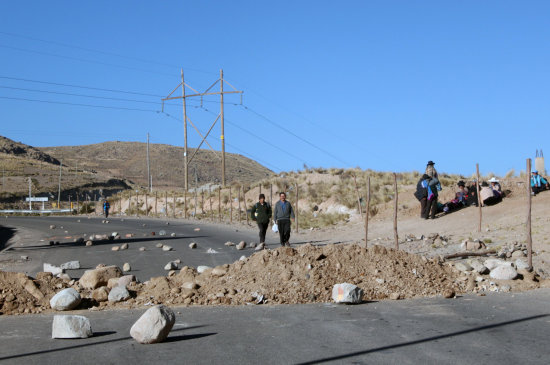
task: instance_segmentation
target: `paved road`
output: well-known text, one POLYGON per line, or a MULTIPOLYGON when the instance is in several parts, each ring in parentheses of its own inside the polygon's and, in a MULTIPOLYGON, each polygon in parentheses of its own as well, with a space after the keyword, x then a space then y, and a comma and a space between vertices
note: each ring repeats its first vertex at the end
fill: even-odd
MULTIPOLYGON (((236 261, 243 255, 249 255, 254 251, 250 247, 240 252, 233 247, 223 246, 226 241, 238 242, 242 240, 250 242, 259 240, 253 227, 236 231, 235 227, 180 220, 121 218, 111 218, 108 224, 102 224, 103 218, 69 217, 9 217, 0 219, 0 225, 17 229, 11 245, 0 254, 0 270, 25 272, 32 276, 41 271, 44 262, 56 265, 73 260, 79 260, 83 269, 67 271, 71 277, 80 277, 84 269, 93 268, 100 263, 117 265, 121 267, 126 262, 131 264, 133 274, 140 280, 145 281, 151 277, 167 274, 162 268, 171 260, 182 259, 182 265, 194 266, 203 265, 214 266, 236 261), (115 231, 121 234, 123 239, 115 241, 100 241, 89 247, 73 243, 73 239, 94 234, 110 234, 115 231), (159 242, 172 246, 174 251, 165 252, 154 246, 159 242), (111 247, 128 242, 129 250, 113 252, 111 247), (188 246, 192 242, 198 243, 198 248, 192 251, 188 246), (217 250, 217 254, 207 254, 208 247, 217 250), (60 241, 59 245, 49 246, 49 240, 60 241), (159 230, 166 230, 167 236, 158 236, 159 230), (133 238, 124 238, 126 233, 135 233, 133 238), (21 261, 21 256, 29 256, 29 261, 21 261), (139 247, 146 247, 147 251, 143 252, 139 251, 139 247), (52 224, 57 227, 52 230, 48 228, 52 224), (170 233, 176 233, 176 237, 170 237, 170 233), (194 231, 198 226, 201 231, 194 231), (150 235, 155 231, 155 236, 150 235)), ((276 247, 274 234, 270 246, 276 247)))
POLYGON ((122 363, 145 364, 155 363, 218 364, 293 364, 302 363, 387 364, 548 364, 550 357, 548 342, 550 334, 550 289, 540 290, 517 294, 494 294, 486 297, 470 296, 451 300, 439 298, 370 303, 357 306, 341 306, 329 304, 274 306, 207 307, 173 308, 177 313, 176 324, 166 343, 151 345, 140 345, 129 337, 129 328, 144 310, 95 312, 79 311, 90 318, 95 336, 89 339, 69 340, 54 340, 50 338, 52 315, 12 316, 0 316, 0 363, 19 364, 37 363, 44 364, 117 364, 122 363))

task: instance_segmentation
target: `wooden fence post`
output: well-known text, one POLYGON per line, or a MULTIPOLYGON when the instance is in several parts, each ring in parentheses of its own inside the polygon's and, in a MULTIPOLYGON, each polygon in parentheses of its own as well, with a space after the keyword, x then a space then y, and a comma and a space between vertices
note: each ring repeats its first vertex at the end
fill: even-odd
POLYGON ((368 226, 369 222, 370 206, 370 197, 371 193, 370 180, 370 176, 368 176, 367 179, 367 198, 366 203, 365 224, 365 247, 367 247, 368 239, 368 226))
POLYGON ((296 210, 295 214, 296 224, 296 233, 299 233, 299 190, 298 183, 296 183, 296 210))
POLYGON ((240 224, 241 220, 241 198, 240 200, 241 192, 240 194, 241 190, 239 188, 238 190, 238 220, 240 224))
POLYGON ((527 214, 526 233, 528 261, 529 270, 533 270, 532 259, 532 243, 531 220, 532 199, 531 190, 531 160, 530 157, 527 161, 526 177, 527 179, 526 183, 527 187, 527 194, 528 198, 527 207, 528 209, 527 214))
POLYGON ((394 178, 394 188, 395 194, 394 201, 395 199, 394 212, 394 229, 395 249, 399 250, 398 232, 397 225, 398 204, 398 194, 397 181, 397 177, 396 173, 393 174, 394 178))
POLYGON ((249 219, 247 209, 246 199, 246 195, 244 187, 244 185, 242 186, 243 196, 244 208, 246 220, 247 227, 249 224, 249 219))
POLYGON ((481 232, 482 228, 482 201, 480 195, 480 178, 479 169, 479 165, 477 162, 476 167, 476 171, 477 181, 476 185, 478 202, 479 221, 478 228, 478 232, 481 232))
POLYGON ((212 199, 211 191, 211 187, 209 184, 209 198, 210 214, 211 219, 213 222, 213 216, 212 199))
POLYGON ((232 190, 230 185, 229 188, 229 209, 230 221, 230 225, 232 222, 232 190))
POLYGON ((148 198, 148 194, 146 192, 145 197, 145 204, 146 214, 144 215, 148 216, 149 214, 148 198))
POLYGON ((177 217, 176 216, 176 196, 174 192, 173 199, 173 218, 177 217))
POLYGON ((155 209, 154 207, 155 216, 158 217, 158 213, 157 209, 158 203, 158 193, 159 192, 155 191, 155 209))
POLYGON ((353 175, 355 188, 356 192, 358 207, 361 217, 362 220, 363 218, 363 212, 362 212, 360 196, 357 184, 356 177, 357 176, 353 175))
POLYGON ((218 221, 221 222, 221 185, 218 189, 218 221))
POLYGON ((137 193, 136 196, 136 217, 139 217, 139 205, 140 207, 139 200, 139 193, 137 193))
POLYGON ((164 204, 165 212, 165 216, 168 217, 168 193, 169 192, 165 191, 165 197, 164 204))

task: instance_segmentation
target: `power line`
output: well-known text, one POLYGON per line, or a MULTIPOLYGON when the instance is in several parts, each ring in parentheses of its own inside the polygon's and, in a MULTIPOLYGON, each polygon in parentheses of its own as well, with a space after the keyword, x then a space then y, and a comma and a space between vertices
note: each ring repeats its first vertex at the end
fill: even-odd
POLYGON ((298 139, 312 147, 338 161, 346 165, 350 166, 350 164, 338 157, 324 149, 316 145, 286 128, 261 114, 244 105, 242 105, 243 108, 263 119, 274 126, 282 130, 298 139))
POLYGON ((173 76, 173 74, 159 72, 143 69, 127 66, 114 64, 98 61, 89 60, 76 57, 68 56, 61 55, 47 52, 33 50, 17 47, 0 44, 0 47, 19 51, 44 55, 52 57, 56 57, 66 59, 87 63, 98 64, 106 66, 115 67, 137 71, 155 74, 166 76, 173 76))
MULTIPOLYGON (((157 102, 147 101, 132 99, 119 98, 99 96, 82 94, 69 93, 46 90, 34 89, 5 86, 0 86, 0 88, 5 89, 36 92, 59 95, 63 95, 83 97, 108 100, 123 101, 142 103, 159 105, 162 103, 157 102)), ((180 105, 178 104, 164 104, 167 105, 180 105)))
MULTIPOLYGON (((225 121, 229 124, 242 131, 243 132, 248 134, 268 145, 294 158, 302 163, 306 163, 302 158, 291 153, 286 150, 281 148, 261 137, 245 129, 230 121, 226 118, 225 121)), ((204 110, 204 111, 214 115, 216 115, 217 114, 203 107, 200 107, 200 109, 204 110)))
POLYGON ((75 106, 92 107, 106 109, 124 110, 131 111, 138 111, 147 112, 160 113, 156 110, 134 108, 120 107, 97 105, 77 103, 62 102, 34 99, 22 98, 12 97, 0 96, 1 99, 5 99, 22 101, 35 102, 50 104, 54 104, 67 105, 75 106))
MULTIPOLYGON (((93 52, 101 54, 134 60, 145 63, 149 63, 171 68, 174 67, 180 68, 182 66, 178 66, 155 61, 141 58, 128 56, 106 51, 72 45, 65 43, 54 41, 47 40, 39 38, 22 35, 9 32, 0 31, 0 34, 7 35, 13 37, 21 38, 60 46, 70 48, 82 50, 89 52, 93 52)), ((210 74, 214 74, 213 72, 192 68, 185 68, 188 70, 200 72, 210 74)))
POLYGON ((162 95, 150 94, 138 92, 113 89, 109 89, 101 88, 86 86, 60 83, 37 80, 28 79, 20 78, 5 76, 0 76, 1 79, 6 79, 11 80, 28 82, 44 84, 60 86, 77 88, 94 90, 111 92, 124 93, 128 94, 148 96, 157 97, 163 97, 162 95))

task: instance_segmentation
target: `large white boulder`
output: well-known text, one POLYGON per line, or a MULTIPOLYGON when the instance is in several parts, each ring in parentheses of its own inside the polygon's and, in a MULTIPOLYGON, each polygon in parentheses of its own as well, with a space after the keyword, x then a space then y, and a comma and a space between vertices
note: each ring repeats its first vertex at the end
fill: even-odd
POLYGON ((66 339, 75 338, 87 338, 92 336, 92 332, 91 325, 89 319, 83 316, 75 315, 55 315, 53 320, 52 329, 52 338, 66 339))
POLYGON ((516 278, 518 274, 516 270, 511 266, 507 265, 500 265, 493 269, 490 273, 490 277, 494 279, 501 280, 512 280, 516 278))
POLYGON ((337 303, 347 303, 354 304, 362 302, 363 290, 355 285, 347 283, 342 283, 340 284, 334 284, 332 292, 332 299, 337 303))
POLYGON ((126 287, 124 286, 117 286, 113 288, 112 288, 108 295, 108 300, 111 302, 118 302, 126 300, 130 298, 130 294, 126 287))
POLYGON ((75 308, 79 305, 81 301, 81 297, 79 293, 75 289, 71 288, 67 288, 62 290, 54 295, 50 300, 50 305, 52 309, 60 311, 71 310, 75 308))
POLYGON ((70 261, 61 265, 60 268, 63 270, 75 270, 80 269, 80 262, 78 261, 70 261))
POLYGON ((144 344, 150 344, 164 341, 167 337, 175 322, 175 314, 171 309, 162 305, 158 305, 149 309, 135 322, 130 331, 130 335, 138 342, 144 344))
POLYGON ((490 270, 492 270, 499 266, 504 265, 511 266, 511 262, 510 262, 503 260, 492 258, 490 258, 484 261, 484 266, 488 268, 490 270))

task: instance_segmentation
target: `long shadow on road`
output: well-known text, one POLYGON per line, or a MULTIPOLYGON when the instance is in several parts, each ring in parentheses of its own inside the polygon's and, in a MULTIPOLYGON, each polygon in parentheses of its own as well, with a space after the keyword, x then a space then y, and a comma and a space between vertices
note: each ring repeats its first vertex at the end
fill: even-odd
POLYGON ((15 229, 10 228, 6 227, 0 226, 0 251, 2 251, 9 240, 13 237, 15 233, 15 229))
MULTIPOLYGON (((91 342, 58 348, 51 349, 19 354, 0 357, 0 361, 8 360, 30 356, 41 355, 56 352, 77 349, 89 346, 102 345, 132 339, 133 338, 128 336, 101 341, 91 342)), ((165 343, 175 342, 200 338, 215 335, 218 333, 210 332, 212 333, 206 333, 172 336, 167 338, 164 342, 165 343)), ((170 333, 181 331, 205 327, 201 325, 173 330, 170 333)), ((102 332, 94 333, 92 339, 96 337, 109 335, 117 332, 108 331, 110 332, 102 332)), ((76 339, 74 340, 61 340, 64 341, 82 341, 86 340, 89 341, 89 339, 76 339)))
POLYGON ((398 348, 415 345, 438 340, 462 335, 474 332, 481 331, 515 324, 523 322, 542 318, 550 316, 550 314, 540 314, 542 315, 537 315, 499 323, 477 327, 469 329, 431 337, 386 346, 360 351, 335 356, 299 363, 299 365, 320 364, 318 363, 330 362, 368 354, 398 348))

